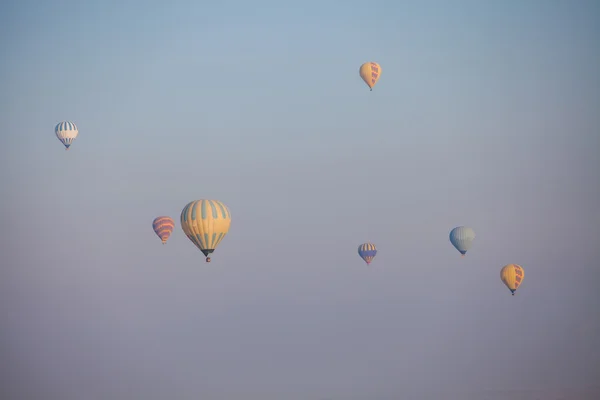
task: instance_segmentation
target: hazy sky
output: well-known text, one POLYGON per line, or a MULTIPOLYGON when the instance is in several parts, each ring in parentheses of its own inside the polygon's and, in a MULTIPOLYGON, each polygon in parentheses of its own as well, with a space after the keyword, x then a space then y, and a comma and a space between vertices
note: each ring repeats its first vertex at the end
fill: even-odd
POLYGON ((544 400, 600 398, 600 298, 600 4, 596 1, 509 0, 501 1, 213 1, 12 1, 0 4, 0 105, 1 137, 0 351, 2 400, 366 400, 395 399, 544 400), (187 202, 200 198, 219 199, 230 207, 232 227, 209 264, 179 228, 179 214, 187 202), (464 260, 448 241, 448 232, 456 225, 472 226, 478 236, 464 260), (521 263, 527 276, 514 298, 500 280, 498 271, 507 263, 521 263), (63 119, 75 122, 81 132, 68 153, 54 135, 54 126, 63 119), (150 224, 157 215, 173 216, 177 227, 166 246, 161 245, 150 224), (382 65, 382 76, 372 93, 360 79, 357 68, 368 60, 382 65), (380 250, 370 268, 357 256, 357 245, 372 240, 380 250))

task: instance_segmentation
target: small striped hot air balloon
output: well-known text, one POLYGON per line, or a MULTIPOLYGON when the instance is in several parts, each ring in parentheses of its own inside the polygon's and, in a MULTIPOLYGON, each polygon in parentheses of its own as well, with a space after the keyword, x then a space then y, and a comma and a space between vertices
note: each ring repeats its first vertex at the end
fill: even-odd
POLYGON ((55 133, 57 137, 65 147, 67 151, 69 148, 78 135, 78 129, 74 123, 69 121, 63 121, 56 125, 55 129, 55 133))
POLYGON ((508 287, 514 297, 515 290, 516 291, 522 282, 524 278, 524 270, 522 266, 515 264, 509 264, 504 266, 501 270, 500 275, 502 282, 508 287))
POLYGON ((455 248, 460 252, 463 257, 471 247, 475 236, 474 230, 471 228, 463 226, 459 226, 451 230, 449 237, 450 241, 455 248))
POLYGON ((167 216, 160 216, 155 218, 152 224, 154 231, 161 240, 164 245, 169 238, 174 229, 174 220, 167 216))
POLYGON ((377 254, 377 250, 375 245, 369 242, 361 244, 358 248, 358 253, 361 258, 365 261, 367 265, 369 265, 377 254))
POLYGON ((206 263, 211 261, 209 254, 213 253, 216 248, 226 235, 230 227, 231 221, 231 214, 226 205, 217 200, 200 199, 189 203, 183 208, 180 219, 182 228, 185 234, 196 247, 201 250, 206 257, 206 263))

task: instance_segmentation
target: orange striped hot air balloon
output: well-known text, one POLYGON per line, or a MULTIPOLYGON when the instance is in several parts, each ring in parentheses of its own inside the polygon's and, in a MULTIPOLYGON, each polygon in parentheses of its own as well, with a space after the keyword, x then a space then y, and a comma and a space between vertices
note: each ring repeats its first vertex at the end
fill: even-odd
POLYGON ((174 228, 174 220, 167 216, 160 216, 155 218, 152 225, 154 230, 157 235, 161 240, 164 245, 170 236, 174 228))

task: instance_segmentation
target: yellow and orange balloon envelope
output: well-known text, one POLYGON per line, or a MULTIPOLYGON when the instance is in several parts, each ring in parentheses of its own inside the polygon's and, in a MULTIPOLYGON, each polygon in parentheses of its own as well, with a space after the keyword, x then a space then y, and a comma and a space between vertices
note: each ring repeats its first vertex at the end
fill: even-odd
POLYGON ((522 282, 524 278, 524 271, 521 265, 513 264, 508 264, 501 269, 500 276, 502 281, 509 289, 513 295, 518 288, 522 282))
POLYGON ((379 79, 381 75, 381 69, 380 65, 374 62, 368 62, 361 65, 359 72, 360 76, 371 90, 372 90, 375 85, 379 79))
POLYGON ((174 228, 174 220, 167 216, 160 216, 155 218, 153 222, 153 229, 157 235, 161 240, 164 245, 170 236, 174 228))

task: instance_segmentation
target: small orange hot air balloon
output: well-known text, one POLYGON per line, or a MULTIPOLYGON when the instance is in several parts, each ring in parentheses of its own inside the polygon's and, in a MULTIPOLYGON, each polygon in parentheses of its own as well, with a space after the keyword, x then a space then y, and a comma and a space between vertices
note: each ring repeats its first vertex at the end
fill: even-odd
POLYGON ((508 287, 514 297, 515 290, 516 291, 522 282, 524 278, 524 271, 521 265, 514 264, 508 264, 501 269, 500 276, 503 283, 508 287))
POLYGON ((155 218, 152 225, 154 230, 157 235, 161 240, 164 245, 170 236, 174 228, 174 220, 167 216, 160 216, 155 218))
POLYGON ((379 79, 381 75, 381 69, 380 65, 375 62, 369 62, 362 64, 359 70, 360 77, 361 77, 370 89, 371 91, 379 79))

